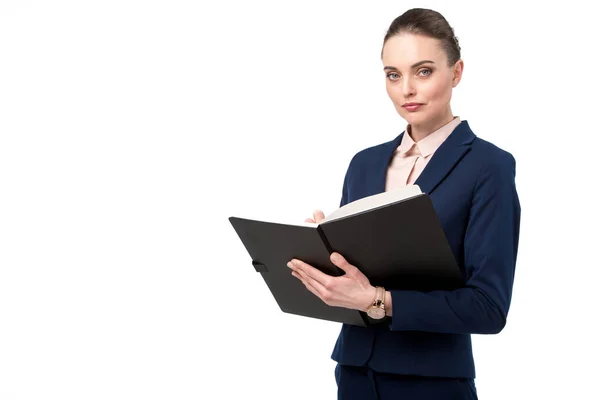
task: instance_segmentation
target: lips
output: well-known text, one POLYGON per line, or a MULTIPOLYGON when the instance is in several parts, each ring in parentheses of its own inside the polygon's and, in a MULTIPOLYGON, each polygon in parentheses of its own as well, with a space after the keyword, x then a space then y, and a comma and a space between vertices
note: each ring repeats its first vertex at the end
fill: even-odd
POLYGON ((422 103, 405 103, 402 107, 409 111, 415 111, 420 108, 421 105, 422 107, 422 103))

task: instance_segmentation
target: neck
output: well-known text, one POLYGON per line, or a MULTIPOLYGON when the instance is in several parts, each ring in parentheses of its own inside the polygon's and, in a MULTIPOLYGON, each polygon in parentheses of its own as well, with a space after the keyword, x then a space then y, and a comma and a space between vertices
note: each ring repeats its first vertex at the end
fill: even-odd
POLYGON ((439 118, 437 118, 433 121, 430 121, 423 124, 417 125, 410 125, 410 135, 414 142, 418 142, 426 137, 435 131, 452 121, 454 117, 451 110, 449 108, 448 112, 439 118))

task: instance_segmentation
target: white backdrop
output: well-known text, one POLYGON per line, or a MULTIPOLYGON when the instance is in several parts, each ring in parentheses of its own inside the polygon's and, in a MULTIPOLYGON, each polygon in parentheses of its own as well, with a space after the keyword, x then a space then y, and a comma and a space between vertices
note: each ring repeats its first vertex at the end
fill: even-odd
POLYGON ((487 4, 438 1, 215 2, 142 0, 68 1, 0 1, 0 399, 230 399, 242 397, 272 399, 335 399, 334 361, 329 359, 340 325, 281 313, 227 219, 234 215, 302 222, 316 207, 330 213, 339 203, 343 177, 350 158, 361 149, 395 138, 405 127, 386 95, 380 53, 383 36, 392 20, 410 7, 430 7, 443 13, 454 28, 463 50, 464 78, 453 94, 453 110, 482 137, 513 153, 517 161, 517 183, 522 205, 522 231, 513 301, 506 328, 497 336, 473 336, 480 399, 600 399, 595 372, 600 354, 597 340, 598 222, 596 176, 600 169, 594 152, 597 141, 598 60, 594 14, 577 1, 534 7, 525 2, 487 4))

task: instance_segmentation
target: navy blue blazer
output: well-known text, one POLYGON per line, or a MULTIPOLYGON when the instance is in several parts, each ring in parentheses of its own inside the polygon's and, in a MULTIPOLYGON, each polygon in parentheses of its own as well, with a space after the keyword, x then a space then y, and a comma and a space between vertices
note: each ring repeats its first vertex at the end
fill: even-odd
MULTIPOLYGON (((515 184, 515 159, 511 154, 476 136, 464 119, 436 151, 415 183, 430 197, 467 286, 458 290, 426 292, 391 290, 393 316, 383 324, 367 328, 343 324, 331 357, 339 363, 349 365, 368 365, 375 371, 412 375, 475 378, 475 371, 470 334, 496 334, 505 326, 511 298, 517 253, 521 211, 515 184)), ((388 165, 405 132, 393 140, 358 152, 351 160, 344 180, 341 205, 384 191, 388 165)))

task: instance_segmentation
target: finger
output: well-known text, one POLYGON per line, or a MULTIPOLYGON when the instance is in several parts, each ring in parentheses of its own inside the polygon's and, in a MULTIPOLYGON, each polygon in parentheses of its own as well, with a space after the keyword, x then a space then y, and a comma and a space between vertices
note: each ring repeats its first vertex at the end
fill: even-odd
POLYGON ((308 264, 300 260, 294 259, 291 262, 294 270, 304 272, 308 276, 317 281, 322 285, 327 287, 330 281, 333 277, 324 273, 308 264))
POLYGON ((325 302, 324 297, 325 291, 326 289, 316 281, 300 271, 293 271, 292 274, 301 281, 308 290, 324 302, 325 302))
POLYGON ((296 275, 296 276, 302 283, 306 288, 308 290, 312 293, 317 297, 322 300, 323 300, 320 296, 317 290, 309 284, 299 277, 299 275, 294 272, 292 273, 296 275))
POLYGON ((320 210, 315 210, 313 213, 313 218, 315 222, 316 223, 320 223, 325 217, 324 213, 320 210))
POLYGON ((330 257, 331 260, 333 264, 334 264, 347 273, 354 273, 358 268, 349 263, 342 255, 336 252, 333 252, 330 257))
POLYGON ((308 218, 304 221, 310 223, 315 223, 315 221, 313 219, 309 218, 308 218))
POLYGON ((299 269, 298 268, 295 272, 301 277, 302 281, 314 288, 319 294, 319 296, 323 299, 328 291, 328 289, 322 284, 318 281, 314 279, 307 274, 303 271, 299 269))

